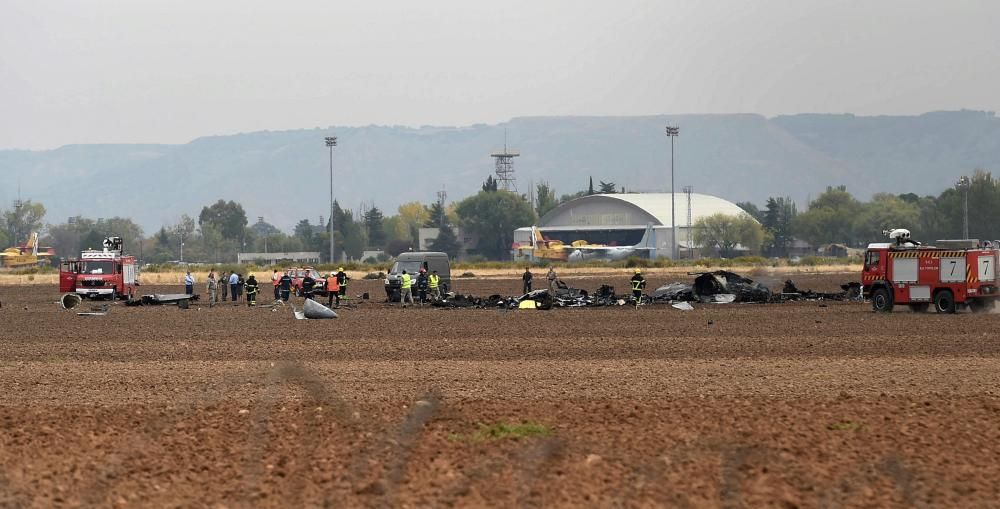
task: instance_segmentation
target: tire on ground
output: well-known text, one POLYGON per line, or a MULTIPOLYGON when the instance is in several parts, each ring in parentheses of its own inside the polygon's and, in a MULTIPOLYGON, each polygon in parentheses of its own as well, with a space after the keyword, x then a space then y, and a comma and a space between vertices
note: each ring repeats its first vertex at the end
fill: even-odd
POLYGON ((893 307, 892 298, 888 290, 884 287, 880 287, 873 290, 871 298, 872 307, 875 312, 883 312, 887 313, 892 311, 893 307))
POLYGON ((949 290, 945 289, 946 290, 941 290, 935 294, 934 300, 935 310, 939 313, 946 313, 950 314, 956 312, 956 305, 953 293, 949 290))

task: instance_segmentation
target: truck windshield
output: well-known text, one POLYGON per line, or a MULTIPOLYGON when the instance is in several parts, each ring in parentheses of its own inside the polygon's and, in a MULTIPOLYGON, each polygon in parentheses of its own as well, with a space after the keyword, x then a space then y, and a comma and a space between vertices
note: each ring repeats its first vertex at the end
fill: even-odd
POLYGON ((422 266, 422 261, 396 261, 392 267, 390 273, 395 274, 401 274, 404 269, 409 274, 416 274, 422 266))
POLYGON ((85 274, 99 275, 104 274, 114 274, 114 261, 95 261, 91 260, 87 261, 82 273, 85 274))

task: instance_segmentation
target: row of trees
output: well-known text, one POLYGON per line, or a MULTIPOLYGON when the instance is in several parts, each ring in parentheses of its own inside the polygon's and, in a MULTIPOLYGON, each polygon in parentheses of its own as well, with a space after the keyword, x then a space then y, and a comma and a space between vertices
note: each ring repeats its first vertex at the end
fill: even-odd
POLYGON ((921 196, 911 193, 901 194, 877 193, 867 203, 856 199, 845 186, 829 187, 811 203, 806 211, 799 213, 794 202, 786 197, 771 197, 762 209, 751 203, 738 204, 747 214, 741 217, 718 215, 696 221, 694 240, 700 245, 717 247, 724 257, 733 255, 738 244, 751 252, 774 256, 787 256, 794 240, 799 239, 815 247, 834 243, 859 248, 884 239, 882 231, 891 228, 908 228, 915 239, 931 242, 941 239, 962 237, 966 192, 968 196, 969 222, 969 238, 1000 239, 1000 224, 993 218, 1000 218, 1000 181, 984 170, 976 170, 965 188, 948 188, 936 196, 921 196))
MULTIPOLYGON (((98 219, 77 217, 61 224, 44 224, 45 206, 28 201, 0 213, 0 246, 24 243, 31 231, 46 231, 42 244, 54 247, 59 256, 74 255, 84 248, 99 248, 104 236, 122 235, 130 252, 141 253, 146 262, 161 262, 173 260, 216 262, 233 261, 238 251, 319 251, 324 258, 330 247, 329 220, 334 221, 336 258, 360 259, 364 250, 384 250, 390 257, 418 247, 419 228, 439 228, 438 237, 430 247, 456 256, 461 246, 456 236, 456 227, 479 240, 475 253, 494 260, 507 257, 515 228, 529 226, 564 201, 589 194, 625 191, 614 183, 600 181, 596 189, 591 178, 587 189, 556 198, 556 190, 544 182, 535 185, 533 204, 526 196, 499 189, 496 181, 489 176, 478 193, 453 204, 411 202, 400 205, 392 216, 371 205, 358 214, 335 203, 333 217, 317 225, 303 218, 289 234, 264 221, 249 224, 245 209, 237 202, 220 200, 203 208, 195 218, 184 214, 177 223, 163 226, 149 237, 129 218, 117 217, 98 219)), ((815 246, 833 243, 856 247, 881 239, 884 228, 907 227, 917 239, 931 240, 961 236, 963 204, 966 191, 971 213, 970 238, 1000 239, 1000 223, 989 218, 1000 217, 1000 181, 985 171, 977 170, 965 189, 948 189, 936 196, 876 194, 866 203, 857 199, 843 186, 828 188, 801 213, 789 197, 771 197, 760 207, 752 203, 739 203, 746 214, 738 217, 718 215, 699 220, 694 226, 693 239, 698 245, 716 247, 724 257, 734 255, 738 247, 769 256, 787 256, 796 238, 815 246)))

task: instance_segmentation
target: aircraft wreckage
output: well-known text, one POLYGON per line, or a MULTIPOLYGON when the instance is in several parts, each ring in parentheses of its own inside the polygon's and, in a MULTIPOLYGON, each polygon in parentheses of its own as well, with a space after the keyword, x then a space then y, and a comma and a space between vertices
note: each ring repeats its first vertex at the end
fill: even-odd
MULTIPOLYGON (((798 290, 792 281, 786 281, 781 293, 774 293, 765 285, 733 272, 719 270, 712 272, 689 273, 696 276, 693 283, 672 282, 655 289, 651 295, 643 295, 639 304, 671 304, 678 309, 689 310, 694 308, 689 303, 776 303, 798 300, 825 300, 844 301, 860 299, 861 286, 858 282, 841 285, 843 292, 827 293, 798 290)), ((453 308, 550 309, 554 307, 592 307, 636 305, 636 300, 630 292, 620 296, 611 285, 603 285, 593 292, 569 287, 560 279, 554 292, 547 289, 533 291, 519 296, 507 297, 497 294, 486 297, 450 294, 443 299, 432 304, 436 307, 453 308)))

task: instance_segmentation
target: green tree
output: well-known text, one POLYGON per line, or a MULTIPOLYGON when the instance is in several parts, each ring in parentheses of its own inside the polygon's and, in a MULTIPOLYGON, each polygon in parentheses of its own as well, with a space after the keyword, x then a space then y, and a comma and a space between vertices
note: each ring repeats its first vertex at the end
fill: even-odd
POLYGON ((862 205, 860 213, 855 217, 855 229, 857 238, 863 242, 877 241, 884 238, 881 232, 886 229, 897 228, 911 228, 920 223, 920 209, 918 205, 903 200, 891 194, 880 193, 873 196, 873 200, 862 205))
POLYGON ((702 247, 717 248, 723 257, 733 257, 736 253, 736 248, 741 245, 752 253, 758 252, 765 238, 765 233, 760 224, 747 214, 731 215, 719 213, 697 220, 694 225, 694 241, 702 247))
POLYGON ((44 217, 46 213, 45 207, 40 203, 35 203, 30 200, 26 200, 18 206, 6 211, 2 215, 5 228, 7 232, 8 241, 12 244, 21 245, 25 243, 32 232, 40 232, 44 224, 44 217))
POLYGON ((398 216, 401 222, 405 227, 411 241, 415 243, 419 240, 419 228, 430 220, 430 211, 421 203, 415 201, 401 204, 397 210, 398 216))
POLYGON ((847 191, 845 186, 838 187, 830 187, 814 201, 810 205, 808 210, 798 215, 793 223, 795 232, 802 238, 815 246, 830 243, 842 243, 852 247, 858 243, 854 225, 855 219, 861 211, 862 205, 847 191))
MULTIPOLYGON (((335 200, 334 207, 335 253, 337 261, 344 258, 353 259, 359 259, 364 249, 365 240, 363 230, 363 225, 355 221, 351 209, 342 209, 335 200)), ((329 253, 329 239, 326 239, 321 248, 321 253, 329 253)))
POLYGON ((536 206, 535 211, 537 216, 540 218, 553 209, 558 205, 555 195, 554 189, 546 182, 542 182, 536 185, 536 206))
POLYGON ((588 195, 592 195, 596 194, 594 189, 593 180, 592 176, 590 177, 589 178, 589 184, 588 189, 586 194, 588 195))
POLYGON ((423 226, 429 228, 439 228, 443 225, 448 224, 447 211, 441 202, 434 202, 429 206, 427 220, 425 221, 423 226))
POLYGON ((769 255, 787 257, 794 238, 793 223, 797 215, 796 204, 789 197, 769 197, 762 215, 759 220, 764 228, 769 233, 770 239, 768 249, 769 255))
POLYGON ((383 223, 384 217, 380 209, 373 207, 366 211, 363 218, 368 237, 368 241, 369 247, 376 249, 380 249, 385 246, 386 236, 383 223))
POLYGON ((313 245, 315 240, 315 229, 308 219, 301 219, 296 225, 293 230, 293 234, 304 244, 302 245, 309 247, 313 245))
POLYGON ((481 254, 493 259, 501 259, 506 258, 513 240, 513 231, 517 228, 532 225, 536 217, 530 205, 520 196, 511 192, 500 190, 493 192, 482 191, 476 195, 463 200, 457 205, 457 210, 463 230, 478 236, 478 249, 481 254))
POLYGON ((490 174, 482 186, 482 191, 487 192, 494 192, 498 190, 498 182, 490 174))
POLYGON ((198 225, 202 227, 209 225, 218 231, 224 238, 232 240, 242 240, 244 237, 245 229, 248 223, 246 214, 241 204, 231 201, 226 202, 220 199, 214 205, 203 207, 198 220, 198 225))
MULTIPOLYGON (((617 191, 617 185, 613 182, 609 182, 599 181, 599 194, 615 194, 617 191)), ((592 181, 591 186, 592 188, 592 181)))
POLYGON ((763 213, 756 205, 751 202, 738 202, 735 204, 745 212, 758 221, 763 222, 763 213))
POLYGON ((433 250, 447 253, 451 259, 455 259, 460 252, 461 246, 453 230, 450 226, 446 225, 440 228, 438 236, 431 242, 430 247, 433 250))

